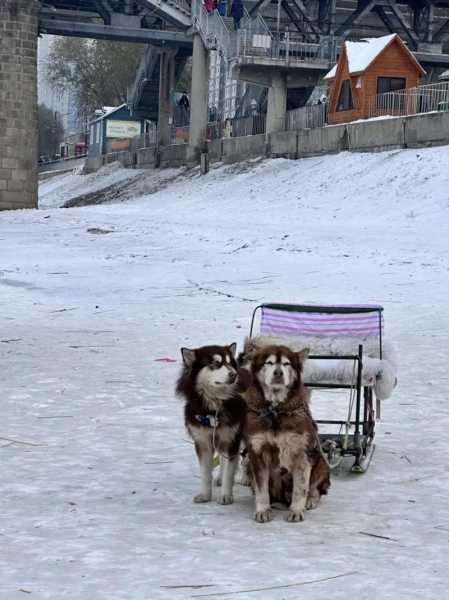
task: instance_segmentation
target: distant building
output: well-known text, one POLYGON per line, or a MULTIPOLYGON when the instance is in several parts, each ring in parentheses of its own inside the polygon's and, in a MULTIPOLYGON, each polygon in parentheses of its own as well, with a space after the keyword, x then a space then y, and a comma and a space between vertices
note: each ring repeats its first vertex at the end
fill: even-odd
POLYGON ((145 120, 132 117, 126 103, 118 107, 104 107, 103 114, 90 121, 89 126, 89 156, 100 156, 109 153, 128 149, 132 138, 136 137, 144 133, 145 129, 145 120))
POLYGON ((328 82, 329 90, 328 121, 332 124, 348 122, 369 117, 369 101, 376 95, 417 86, 425 72, 412 53, 396 33, 378 38, 370 38, 356 42, 345 41, 338 62, 324 78, 328 82))

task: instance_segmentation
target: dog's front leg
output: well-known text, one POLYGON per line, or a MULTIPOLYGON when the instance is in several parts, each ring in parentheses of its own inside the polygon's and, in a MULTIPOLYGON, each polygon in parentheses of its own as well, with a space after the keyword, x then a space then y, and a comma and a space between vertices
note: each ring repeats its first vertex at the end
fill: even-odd
POLYGON ((272 517, 271 508, 269 489, 269 481, 270 467, 269 462, 259 455, 252 454, 250 457, 250 463, 253 477, 256 507, 255 518, 256 522, 262 523, 271 521, 272 517))
POLYGON ((233 488, 236 466, 237 468, 238 456, 232 458, 220 457, 222 478, 221 485, 221 490, 218 499, 218 503, 225 505, 233 503, 233 488))
POLYGON ((193 502, 198 503, 208 502, 211 500, 212 492, 212 482, 213 460, 213 450, 211 442, 203 441, 201 442, 195 441, 195 447, 200 467, 201 485, 200 493, 193 497, 193 502))
POLYGON ((309 489, 311 470, 311 466, 308 458, 305 456, 295 463, 292 474, 293 478, 293 486, 292 499, 289 512, 286 518, 287 522, 299 522, 304 520, 304 515, 309 489))

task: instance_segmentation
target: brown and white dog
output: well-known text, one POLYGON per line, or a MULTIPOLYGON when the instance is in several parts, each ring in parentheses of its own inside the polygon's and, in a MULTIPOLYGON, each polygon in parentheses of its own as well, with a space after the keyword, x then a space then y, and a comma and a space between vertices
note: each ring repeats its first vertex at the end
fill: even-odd
POLYGON ((274 345, 262 348, 253 355, 251 362, 253 384, 244 394, 248 409, 243 436, 247 447, 256 503, 255 518, 257 522, 271 521, 271 503, 282 502, 291 505, 286 521, 297 522, 303 521, 306 508, 314 508, 318 505, 321 495, 326 494, 330 484, 330 469, 321 452, 317 427, 311 415, 307 400, 308 396, 301 379, 302 367, 308 353, 307 349, 300 352, 294 352, 286 346, 274 345))
POLYGON ((197 503, 210 501, 212 496, 212 477, 214 453, 219 453, 221 465, 221 488, 218 499, 219 504, 231 504, 233 500, 233 486, 246 411, 246 405, 240 394, 242 383, 235 359, 236 343, 229 346, 206 346, 195 349, 182 348, 183 368, 177 383, 177 393, 185 399, 185 425, 193 440, 200 466, 201 478, 201 491, 192 499, 197 503))

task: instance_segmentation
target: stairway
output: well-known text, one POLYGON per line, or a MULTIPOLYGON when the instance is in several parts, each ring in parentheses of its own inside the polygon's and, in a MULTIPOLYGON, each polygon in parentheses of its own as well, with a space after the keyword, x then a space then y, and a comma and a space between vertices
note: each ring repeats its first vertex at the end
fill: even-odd
MULTIPOLYGON (((156 122, 158 120, 159 106, 159 88, 160 66, 160 49, 153 46, 148 45, 141 60, 134 83, 130 87, 128 91, 128 105, 133 113, 142 117, 156 122)), ((175 59, 175 80, 177 81, 181 75, 185 65, 188 55, 185 50, 179 49, 175 59)))
POLYGON ((174 25, 183 29, 188 29, 192 24, 190 3, 186 0, 140 0, 141 4, 143 5, 147 4, 151 10, 174 25))

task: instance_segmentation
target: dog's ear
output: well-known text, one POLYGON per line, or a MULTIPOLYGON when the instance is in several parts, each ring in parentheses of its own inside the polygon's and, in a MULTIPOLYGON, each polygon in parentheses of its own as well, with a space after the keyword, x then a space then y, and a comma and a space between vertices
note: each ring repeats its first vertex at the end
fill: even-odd
POLYGON ((182 359, 183 359, 184 364, 187 368, 191 368, 194 362, 196 357, 195 350, 186 348, 181 348, 182 359))
POLYGON ((236 343, 232 343, 232 344, 228 346, 228 348, 233 358, 235 358, 236 355, 237 345, 236 343))
POLYGON ((310 349, 308 348, 304 348, 304 349, 298 352, 297 353, 297 357, 300 364, 301 365, 303 365, 306 360, 307 359, 310 352, 310 349))

